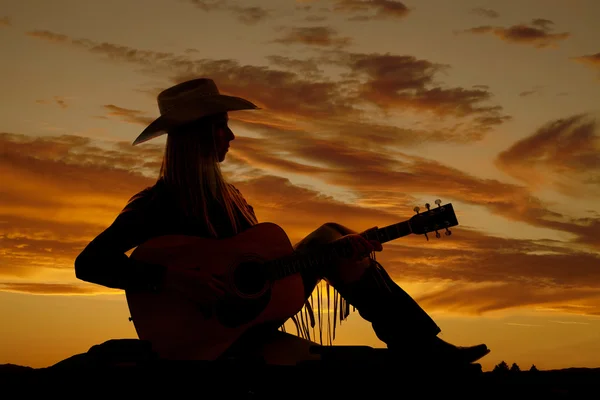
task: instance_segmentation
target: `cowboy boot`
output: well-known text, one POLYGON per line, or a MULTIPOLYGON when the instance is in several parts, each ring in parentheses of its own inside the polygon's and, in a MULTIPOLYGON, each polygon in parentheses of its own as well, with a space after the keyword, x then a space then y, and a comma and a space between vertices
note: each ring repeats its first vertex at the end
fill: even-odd
POLYGON ((371 265, 365 271, 358 280, 349 283, 337 282, 331 282, 346 301, 357 309, 362 318, 370 322, 377 337, 387 345, 391 352, 411 362, 423 361, 447 364, 466 364, 474 362, 490 352, 485 344, 467 347, 459 347, 447 342, 436 336, 441 330, 426 312, 419 306, 415 300, 392 280, 382 266, 374 260, 370 259, 371 265))

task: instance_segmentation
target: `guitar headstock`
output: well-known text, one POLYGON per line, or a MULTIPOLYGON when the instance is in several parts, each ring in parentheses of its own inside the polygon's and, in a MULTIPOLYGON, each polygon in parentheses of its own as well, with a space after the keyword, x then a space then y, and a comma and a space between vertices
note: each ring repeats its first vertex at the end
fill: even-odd
POLYGON ((430 207, 429 203, 425 203, 426 211, 421 212, 419 207, 414 208, 415 214, 409 221, 413 234, 424 234, 428 241, 427 233, 435 231, 437 239, 441 237, 439 230, 445 230, 445 235, 451 235, 450 227, 458 225, 458 221, 451 203, 441 205, 441 200, 435 200, 437 207, 433 208, 430 207))

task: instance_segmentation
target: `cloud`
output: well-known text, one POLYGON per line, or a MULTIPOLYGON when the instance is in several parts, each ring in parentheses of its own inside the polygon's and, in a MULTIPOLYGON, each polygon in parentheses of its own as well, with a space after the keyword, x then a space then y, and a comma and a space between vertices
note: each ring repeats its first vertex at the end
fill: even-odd
POLYGON ((107 144, 102 148, 92 144, 91 139, 68 135, 39 138, 16 134, 0 133, 0 172, 4 178, 0 191, 0 245, 3 250, 0 254, 0 277, 35 277, 49 270, 61 271, 71 271, 73 260, 89 239, 97 234, 111 222, 132 194, 151 184, 152 180, 142 175, 148 168, 155 176, 163 150, 151 146, 139 149, 133 148, 129 143, 107 144))
POLYGON ((327 26, 318 26, 316 27, 298 27, 286 29, 288 32, 281 37, 273 40, 273 42, 285 44, 302 44, 316 46, 321 46, 344 47, 350 45, 352 41, 352 39, 348 37, 341 37, 337 36, 337 32, 332 28, 327 26))
POLYGON ((385 126, 389 134, 397 132, 399 141, 407 144, 427 141, 464 142, 481 140, 486 133, 511 118, 502 113, 502 107, 492 104, 492 92, 483 88, 444 87, 435 78, 450 67, 414 57, 383 54, 352 53, 336 49, 320 49, 316 56, 300 61, 291 58, 274 57, 270 60, 279 68, 245 65, 233 60, 194 59, 194 54, 186 50, 185 55, 136 49, 111 43, 98 43, 85 39, 74 39, 48 31, 34 31, 27 33, 33 37, 72 46, 104 56, 113 61, 130 63, 141 67, 144 73, 171 77, 170 82, 175 83, 200 76, 211 76, 224 94, 250 98, 262 108, 259 119, 276 124, 294 125, 321 131, 327 135, 338 136, 350 132, 355 137, 371 135, 373 131, 382 131, 383 126, 371 122, 389 119, 395 114, 403 117, 407 112, 440 117, 427 120, 424 128, 385 126), (326 76, 322 67, 331 66, 345 70, 336 78, 326 76), (405 140, 407 132, 419 132, 418 139, 405 140), (293 68, 301 63, 303 67, 299 71, 293 68))
POLYGON ((383 109, 388 109, 392 107, 403 108, 407 107, 414 110, 431 112, 439 116, 470 117, 475 117, 483 126, 500 124, 510 117, 501 114, 501 106, 484 105, 492 96, 490 92, 482 88, 467 89, 459 87, 451 87, 447 88, 438 86, 434 83, 434 78, 437 73, 446 70, 448 66, 409 56, 399 56, 388 54, 355 54, 346 55, 343 62, 347 64, 352 72, 352 77, 366 77, 366 80, 358 84, 356 100, 366 100, 383 109))
POLYGON ((12 26, 12 20, 10 17, 6 16, 0 18, 0 27, 8 27, 12 26))
MULTIPOLYGON (((324 222, 336 221, 359 230, 396 223, 410 218, 415 200, 410 193, 427 193, 479 205, 506 217, 544 226, 545 217, 561 218, 538 201, 530 201, 525 208, 521 204, 532 195, 523 187, 477 178, 433 161, 407 155, 375 152, 348 142, 328 140, 299 130, 276 133, 278 128, 265 125, 272 133, 268 139, 238 136, 223 169, 254 207, 260 220, 278 223, 294 243, 324 222), (353 202, 340 201, 309 186, 300 186, 277 175, 281 171, 292 172, 343 190, 353 197, 353 202)), ((104 288, 82 285, 73 277, 72 266, 74 258, 89 241, 110 223, 133 194, 152 184, 160 162, 163 147, 151 144, 134 147, 125 142, 96 144, 91 139, 76 136, 36 137, 5 133, 0 136, 0 173, 9 179, 3 183, 0 210, 0 276, 1 290, 53 294, 100 293, 104 288), (61 276, 62 280, 48 285, 48 276, 61 276)), ((536 304, 559 306, 566 302, 586 304, 590 313, 596 313, 599 303, 590 293, 600 287, 600 272, 597 268, 598 254, 581 251, 559 242, 518 240, 493 237, 460 225, 449 239, 426 241, 414 235, 387 244, 378 258, 398 281, 444 282, 448 290, 436 297, 424 295, 424 304, 434 309, 440 307, 470 313, 536 304), (464 291, 478 285, 492 285, 494 290, 464 291), (463 301, 460 293, 470 295, 471 302, 463 301)), ((584 232, 590 238, 600 234, 600 219, 596 216, 595 232, 584 232)), ((564 222, 559 228, 576 232, 576 224, 564 222)))
POLYGON ((323 71, 314 59, 299 59, 278 55, 271 55, 266 58, 273 66, 280 67, 287 70, 296 71, 300 75, 309 78, 319 78, 323 75, 323 71))
POLYGON ((156 118, 144 116, 145 112, 140 110, 129 109, 116 106, 112 104, 108 104, 103 106, 103 107, 107 112, 105 116, 99 116, 102 118, 115 117, 119 120, 130 123, 144 126, 148 125, 156 118))
POLYGON ((45 104, 43 105, 49 104, 52 102, 56 104, 60 107, 64 109, 68 108, 69 106, 66 99, 64 97, 60 96, 55 96, 50 100, 40 99, 36 100, 37 105, 38 104, 45 104))
POLYGON ((591 190, 595 190, 600 194, 600 182, 597 178, 600 174, 600 136, 596 119, 592 115, 581 114, 552 121, 541 127, 531 135, 515 143, 509 148, 498 155, 496 165, 504 171, 534 188, 545 186, 553 187, 568 196, 578 197, 591 190))
MULTIPOLYGON (((346 140, 342 137, 329 138, 300 131, 288 131, 282 134, 273 128, 269 128, 271 133, 263 138, 237 138, 234 155, 245 163, 276 174, 304 174, 311 179, 322 182, 331 187, 341 188, 351 195, 354 204, 377 209, 397 215, 410 215, 415 201, 406 193, 422 193, 452 199, 484 208, 489 212, 512 221, 519 221, 538 227, 561 231, 573 235, 573 244, 588 246, 596 249, 600 248, 600 217, 591 213, 589 217, 573 218, 552 210, 550 206, 535 197, 527 187, 508 184, 497 180, 480 179, 441 163, 397 152, 384 151, 359 141, 346 140)), ((261 133, 260 129, 256 126, 254 132, 261 133)))
POLYGON ((72 41, 69 36, 63 34, 59 34, 45 30, 36 30, 32 31, 26 32, 26 35, 35 38, 57 43, 66 43, 73 42, 75 45, 75 41, 72 41))
POLYGON ((402 1, 388 0, 338 0, 334 2, 333 10, 337 12, 345 12, 357 14, 349 18, 349 20, 362 21, 375 19, 394 18, 405 18, 411 11, 402 1))
POLYGON ((82 295, 105 294, 121 294, 122 291, 85 283, 79 284, 42 283, 40 282, 25 283, 19 282, 9 282, 7 283, 0 283, 0 291, 9 292, 43 295, 82 295))
POLYGON ((510 43, 524 44, 531 45, 537 48, 557 47, 559 42, 568 38, 572 35, 568 32, 556 33, 551 33, 551 26, 555 24, 552 21, 540 18, 531 20, 530 24, 519 24, 511 26, 507 28, 503 27, 496 27, 488 25, 476 27, 457 32, 458 33, 485 34, 493 34, 503 40, 510 43))
POLYGON ((596 68, 600 68, 600 51, 599 53, 575 57, 574 60, 596 68))
POLYGON ((529 90, 523 91, 518 94, 520 98, 521 97, 525 97, 530 96, 534 94, 541 94, 541 91, 542 87, 540 86, 536 86, 529 90))
POLYGON ((266 9, 258 6, 241 6, 225 0, 186 0, 188 1, 199 9, 205 12, 220 11, 228 11, 233 13, 237 17, 238 21, 248 25, 253 25, 268 19, 272 16, 272 11, 266 9))
POLYGON ((526 97, 540 92, 536 91, 538 90, 533 89, 531 90, 523 91, 518 94, 520 98, 521 97, 526 97))
POLYGON ((494 19, 500 17, 499 13, 491 9, 481 8, 474 8, 470 10, 470 13, 481 16, 494 19))
MULTIPOLYGON (((455 129, 419 129, 381 124, 367 118, 358 106, 386 105, 377 96, 388 96, 392 108, 404 104, 405 108, 431 112, 457 114, 472 118, 475 124, 499 124, 505 119, 497 107, 477 104, 492 95, 484 89, 441 88, 433 83, 436 69, 448 67, 406 56, 349 53, 340 51, 322 52, 314 61, 346 68, 351 72, 340 81, 327 81, 323 77, 306 79, 293 72, 245 65, 229 60, 195 60, 176 55, 137 50, 110 44, 99 45, 80 40, 75 43, 88 43, 88 50, 105 54, 115 60, 146 66, 156 73, 181 71, 175 81, 201 75, 214 77, 224 93, 252 98, 265 108, 259 113, 235 115, 237 122, 251 128, 254 132, 269 131, 269 146, 277 140, 295 139, 297 151, 292 143, 281 150, 293 155, 293 162, 281 162, 279 157, 261 160, 261 168, 281 166, 296 171, 311 170, 309 176, 315 176, 317 170, 306 165, 321 165, 329 156, 315 149, 322 145, 300 147, 304 142, 301 138, 326 140, 337 145, 328 147, 329 152, 359 154, 364 151, 364 170, 354 168, 363 165, 355 156, 351 163, 336 166, 341 170, 348 167, 348 174, 339 171, 319 173, 319 177, 331 185, 352 190, 357 201, 373 202, 371 196, 376 196, 378 203, 397 204, 394 197, 398 194, 387 189, 388 183, 398 181, 418 192, 425 190, 420 176, 429 175, 435 191, 472 204, 483 205, 491 212, 511 220, 520 221, 536 226, 571 233, 582 244, 598 246, 599 221, 593 218, 573 219, 552 211, 525 188, 496 181, 483 181, 430 161, 408 159, 408 163, 399 162, 405 155, 393 153, 396 162, 372 172, 370 162, 373 153, 388 152, 391 145, 413 145, 429 141, 460 141, 478 140, 482 137, 461 127, 455 129), (446 100, 441 102, 429 93, 446 94, 446 100), (451 109, 452 94, 463 94, 454 98, 456 111, 451 109), (388 172, 411 168, 403 174, 388 172), (320 132, 315 139, 305 132, 320 132), (462 189, 444 191, 448 185, 462 189), (361 177, 360 184, 356 184, 357 175, 361 177)), ((252 155, 239 153, 240 162, 251 162, 252 155)), ((239 140, 236 146, 245 146, 244 141, 239 140)))
POLYGON ((598 53, 571 58, 575 61, 583 64, 598 71, 599 73, 598 77, 600 78, 600 52, 598 53))
POLYGON ((420 305, 429 310, 438 310, 479 315, 485 313, 510 309, 516 307, 524 307, 533 308, 551 306, 555 311, 591 315, 600 315, 600 297, 598 293, 598 288, 565 290, 560 288, 548 289, 531 288, 525 285, 503 284, 487 284, 483 285, 457 284, 416 298, 420 305), (576 303, 585 306, 574 309, 570 307, 571 303, 576 303))

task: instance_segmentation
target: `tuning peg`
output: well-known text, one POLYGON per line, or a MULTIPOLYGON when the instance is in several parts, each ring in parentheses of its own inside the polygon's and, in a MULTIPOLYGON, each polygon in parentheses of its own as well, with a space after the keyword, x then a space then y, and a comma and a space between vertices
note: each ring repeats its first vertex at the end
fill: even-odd
POLYGON ((446 236, 450 236, 452 233, 446 226, 445 230, 445 234, 446 236))
POLYGON ((435 234, 436 232, 436 238, 438 238, 438 239, 442 236, 440 234, 436 229, 435 234))
POLYGON ((417 206, 415 206, 413 210, 414 210, 416 214, 419 214, 420 208, 417 206))
POLYGON ((427 209, 428 210, 430 210, 430 204, 428 203, 426 203, 425 206, 427 209))
POLYGON ((441 204, 441 200, 440 199, 436 199, 435 202, 435 204, 439 205, 438 206, 439 208, 441 204))

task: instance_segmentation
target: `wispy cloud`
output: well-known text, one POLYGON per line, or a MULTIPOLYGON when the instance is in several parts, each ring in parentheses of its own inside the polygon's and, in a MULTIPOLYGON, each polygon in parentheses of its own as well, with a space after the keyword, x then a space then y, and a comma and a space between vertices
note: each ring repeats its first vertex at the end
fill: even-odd
MULTIPOLYGON (((411 216, 414 199, 407 193, 426 192, 488 207, 493 212, 504 212, 509 218, 542 224, 548 211, 540 204, 537 209, 526 210, 518 205, 531 194, 519 187, 477 178, 432 161, 409 156, 395 157, 350 147, 342 142, 329 142, 315 135, 289 132, 292 136, 280 135, 265 139, 238 136, 224 170, 254 207, 260 220, 273 222, 283 226, 293 243, 319 225, 332 219, 358 229, 387 225, 411 216), (286 179, 273 175, 269 172, 287 171, 320 180, 353 193, 358 199, 352 204, 342 202, 311 188, 296 186, 286 179)), ((37 278, 52 270, 71 271, 73 260, 86 243, 112 221, 132 194, 152 184, 155 179, 144 176, 143 171, 158 171, 162 147, 155 145, 132 147, 129 142, 95 146, 90 139, 72 136, 37 138, 21 135, 2 134, 0 170, 10 179, 4 185, 5 199, 0 210, 0 219, 4 222, 0 239, 4 251, 0 256, 0 280, 7 289, 40 293, 70 293, 70 284, 56 287, 39 285, 37 278), (18 277, 30 279, 33 285, 12 285, 18 277)), ((469 313, 479 313, 524 306, 551 306, 579 313, 597 314, 599 307, 600 271, 595 267, 600 261, 597 254, 581 252, 556 243, 498 238, 459 227, 452 239, 435 241, 424 247, 422 238, 410 237, 396 243, 390 243, 378 258, 396 279, 448 283, 440 293, 426 293, 421 300, 431 309, 442 308, 469 313), (588 308, 572 309, 577 302, 588 308)), ((575 230, 576 226, 565 223, 561 228, 575 230)), ((91 290, 73 286, 74 293, 91 290)))
POLYGON ((106 115, 98 116, 101 118, 105 118, 114 117, 121 121, 145 126, 151 123, 155 118, 153 117, 146 116, 144 111, 125 108, 117 106, 112 104, 102 106, 106 112, 106 115))
POLYGON ((519 97, 527 97, 536 94, 541 94, 542 87, 538 86, 532 88, 531 89, 520 92, 518 93, 519 97))
POLYGON ((559 321, 551 320, 553 321, 548 321, 552 323, 571 325, 591 325, 591 324, 587 322, 573 321, 559 321))
POLYGON ((404 18, 410 13, 411 9, 404 4, 403 2, 395 0, 334 0, 333 10, 336 12, 341 12, 354 14, 348 18, 349 20, 360 21, 389 18, 404 18))
POLYGON ((259 6, 244 6, 225 0, 186 0, 188 1, 199 9, 205 12, 221 11, 230 12, 234 14, 238 20, 238 21, 248 25, 253 25, 269 19, 273 16, 273 11, 259 6))
POLYGON ((496 283, 479 285, 467 284, 458 284, 450 285, 442 290, 433 292, 417 297, 418 302, 428 309, 440 309, 462 313, 467 313, 479 315, 490 312, 505 310, 516 307, 524 307, 551 306, 556 311, 573 312, 568 308, 568 304, 577 301, 588 303, 593 307, 586 312, 592 315, 600 315, 600 297, 596 288, 582 289, 570 289, 530 287, 524 284, 512 284, 496 283))
POLYGON ((44 105, 53 103, 66 110, 69 106, 67 99, 61 96, 55 96, 51 99, 53 100, 40 99, 36 100, 37 105, 38 104, 42 104, 44 105))
POLYGON ((481 16, 493 19, 500 17, 499 13, 491 9, 485 8, 474 8, 470 10, 470 13, 481 16))
POLYGON ((288 44, 301 44, 317 46, 323 46, 344 47, 349 45, 352 43, 352 39, 348 37, 339 37, 335 29, 327 26, 319 26, 315 27, 305 27, 283 28, 284 31, 287 31, 282 37, 272 40, 277 43, 288 44))
POLYGON ((582 56, 571 58, 577 62, 581 63, 599 72, 598 77, 600 80, 600 51, 599 53, 586 55, 582 56))
POLYGON ((565 195, 576 197, 591 190, 595 190, 600 193, 600 182, 597 178, 600 174, 600 134, 596 119, 591 115, 582 114, 552 121, 543 126, 530 136, 520 140, 504 151, 500 153, 496 161, 499 168, 535 188, 546 186, 554 187, 565 195))
POLYGON ((575 57, 574 60, 592 66, 596 68, 600 68, 600 51, 599 53, 575 57))
POLYGON ((77 284, 64 284, 54 283, 54 284, 38 282, 25 283, 19 282, 9 282, 5 283, 0 283, 0 291, 31 294, 42 295, 83 295, 106 294, 115 294, 122 293, 122 291, 85 283, 77 284))
MULTIPOLYGON (((486 133, 510 118, 502 113, 502 107, 492 104, 492 93, 485 89, 467 89, 459 87, 444 87, 438 82, 437 75, 450 67, 410 56, 354 53, 338 50, 323 50, 314 58, 302 61, 303 70, 292 70, 293 58, 275 58, 275 63, 284 69, 269 68, 261 66, 243 65, 233 60, 195 59, 189 51, 184 55, 136 49, 111 43, 98 43, 85 39, 71 39, 64 35, 46 31, 35 31, 27 33, 33 37, 71 45, 107 57, 111 60, 141 65, 147 73, 160 75, 169 74, 173 83, 199 76, 212 76, 225 94, 251 97, 272 119, 303 120, 314 121, 315 129, 331 132, 353 132, 357 138, 381 127, 369 123, 369 119, 380 119, 396 112, 434 113, 440 126, 432 125, 429 134, 419 135, 419 141, 456 141, 460 142, 481 140, 486 133), (337 81, 320 73, 319 66, 330 65, 347 70, 337 81), (366 106, 372 109, 369 113, 364 112, 366 106)), ((388 131, 407 132, 390 125, 388 131)))
POLYGON ((508 27, 501 27, 486 25, 472 28, 457 32, 458 33, 485 34, 492 34, 505 41, 511 43, 532 45, 537 48, 557 47, 559 42, 565 40, 571 36, 570 32, 552 33, 553 22, 549 20, 539 18, 533 20, 528 24, 519 24, 508 27))

